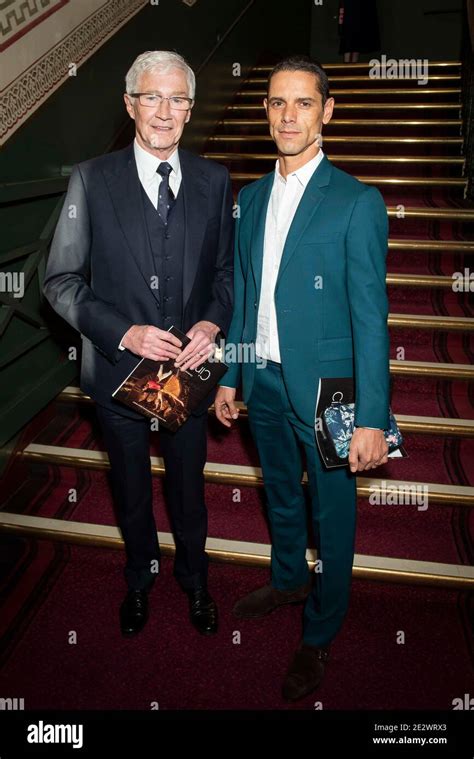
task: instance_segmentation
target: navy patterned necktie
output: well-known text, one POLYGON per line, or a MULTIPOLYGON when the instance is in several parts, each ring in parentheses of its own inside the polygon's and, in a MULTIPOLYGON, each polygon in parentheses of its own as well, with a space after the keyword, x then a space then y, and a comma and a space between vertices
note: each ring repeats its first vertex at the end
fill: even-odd
POLYGON ((175 197, 169 185, 169 176, 172 170, 172 168, 170 164, 166 162, 161 162, 156 171, 161 175, 162 179, 159 185, 158 196, 157 210, 164 224, 167 225, 169 213, 175 202, 175 197))

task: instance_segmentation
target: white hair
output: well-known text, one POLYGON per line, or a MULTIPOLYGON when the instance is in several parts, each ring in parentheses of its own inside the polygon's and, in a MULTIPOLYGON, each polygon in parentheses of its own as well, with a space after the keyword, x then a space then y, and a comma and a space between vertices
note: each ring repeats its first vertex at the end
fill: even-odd
POLYGON ((139 55, 135 60, 127 73, 125 78, 126 86, 126 93, 131 94, 137 91, 138 82, 141 75, 146 71, 158 71, 166 74, 169 70, 177 68, 185 72, 186 77, 189 97, 194 99, 195 91, 195 76, 193 71, 182 56, 172 51, 148 51, 139 55))

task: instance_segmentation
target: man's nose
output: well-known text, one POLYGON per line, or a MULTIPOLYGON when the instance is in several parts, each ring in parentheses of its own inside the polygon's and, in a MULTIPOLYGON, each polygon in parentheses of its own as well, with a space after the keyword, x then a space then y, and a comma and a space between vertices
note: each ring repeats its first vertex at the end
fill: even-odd
POLYGON ((170 108, 170 104, 168 100, 163 99, 156 107, 155 115, 162 119, 166 119, 171 118, 170 108))
POLYGON ((284 109, 282 116, 282 121, 285 123, 292 122, 296 121, 297 115, 296 107, 293 105, 287 104, 284 109))

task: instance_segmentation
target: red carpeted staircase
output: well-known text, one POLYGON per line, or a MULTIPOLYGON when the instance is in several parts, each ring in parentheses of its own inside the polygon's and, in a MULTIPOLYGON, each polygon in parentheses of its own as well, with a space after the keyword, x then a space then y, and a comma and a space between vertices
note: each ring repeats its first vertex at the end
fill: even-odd
MULTIPOLYGON (((336 104, 333 120, 324 131, 324 149, 335 165, 378 187, 385 197, 390 218, 387 284, 390 302, 392 406, 404 433, 408 457, 358 477, 359 510, 353 593, 348 620, 334 646, 334 658, 321 692, 292 708, 313 708, 316 700, 326 708, 447 709, 472 686, 474 652, 472 630, 474 463, 473 364, 473 303, 470 291, 453 291, 453 273, 472 269, 474 258, 474 210, 464 199, 459 63, 431 63, 427 85, 407 80, 371 80, 365 64, 326 66, 336 104), (427 489, 428 508, 415 503, 375 505, 368 496, 400 482, 427 489), (406 642, 396 642, 401 630, 406 642)), ((139 639, 125 642, 119 636, 117 611, 123 592, 122 553, 105 547, 121 548, 107 478, 107 463, 92 404, 75 388, 68 388, 28 425, 4 479, 0 515, 2 530, 0 660, 3 666, 1 694, 24 696, 27 708, 149 709, 154 700, 163 708, 285 708, 279 696, 280 682, 300 632, 300 609, 287 608, 259 622, 239 622, 230 615, 235 599, 268 579, 269 538, 259 463, 244 413, 232 431, 224 430, 210 414, 207 480, 212 591, 220 605, 221 627, 216 640, 200 640, 188 624, 186 602, 172 578, 171 559, 164 559, 163 575, 153 591, 151 620, 139 639), (71 629, 78 633, 77 645, 67 643, 71 629)), ((276 156, 261 106, 269 67, 261 66, 252 71, 207 144, 205 155, 228 165, 235 189, 273 169, 276 156)), ((169 522, 163 500, 158 434, 152 444, 156 520, 163 544, 172 553, 169 522)))

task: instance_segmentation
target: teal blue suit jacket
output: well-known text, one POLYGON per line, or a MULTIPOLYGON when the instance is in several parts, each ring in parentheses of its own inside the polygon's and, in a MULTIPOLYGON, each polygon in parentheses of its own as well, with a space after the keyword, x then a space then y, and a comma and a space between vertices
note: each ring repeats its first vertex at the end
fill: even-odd
MULTIPOLYGON (((389 365, 388 302, 386 290, 386 258, 388 243, 388 221, 386 208, 380 192, 335 167, 325 155, 309 181, 290 227, 283 252, 275 289, 275 302, 282 373, 294 411, 305 423, 313 425, 319 377, 354 377, 356 394, 355 426, 387 428, 389 424, 389 365)), ((256 369, 255 361, 242 362, 238 353, 232 356, 232 346, 240 343, 255 344, 260 293, 266 213, 274 178, 273 172, 241 189, 238 199, 239 215, 236 226, 234 282, 234 313, 227 337, 226 354, 227 373, 222 381, 223 385, 237 388, 242 381, 244 403, 250 398, 256 369)))

